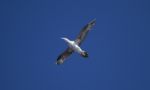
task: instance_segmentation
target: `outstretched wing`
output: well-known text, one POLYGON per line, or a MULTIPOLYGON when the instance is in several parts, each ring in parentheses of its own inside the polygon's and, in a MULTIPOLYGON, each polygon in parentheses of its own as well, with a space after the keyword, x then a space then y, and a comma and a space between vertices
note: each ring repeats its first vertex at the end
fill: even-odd
POLYGON ((90 22, 85 26, 83 28, 80 32, 75 41, 78 45, 82 45, 81 44, 87 35, 89 31, 90 29, 91 31, 91 28, 95 25, 96 19, 95 19, 90 22))
POLYGON ((65 60, 66 58, 70 56, 73 52, 73 50, 72 49, 68 47, 63 53, 59 55, 57 59, 56 64, 62 64, 65 60))

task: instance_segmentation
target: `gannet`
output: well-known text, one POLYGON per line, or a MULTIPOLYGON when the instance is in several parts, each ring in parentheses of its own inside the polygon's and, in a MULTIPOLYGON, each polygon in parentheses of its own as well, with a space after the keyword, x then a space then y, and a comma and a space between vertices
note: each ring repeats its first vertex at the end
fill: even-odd
POLYGON ((62 53, 58 56, 56 63, 57 65, 58 63, 58 65, 63 63, 66 59, 68 57, 74 52, 75 52, 79 53, 82 57, 87 58, 88 57, 88 53, 86 51, 82 50, 80 46, 83 41, 87 35, 88 33, 95 24, 96 23, 96 19, 95 19, 91 21, 86 25, 82 28, 79 34, 75 40, 73 41, 74 40, 69 40, 69 39, 65 37, 61 38, 62 39, 68 44, 68 48, 62 53))

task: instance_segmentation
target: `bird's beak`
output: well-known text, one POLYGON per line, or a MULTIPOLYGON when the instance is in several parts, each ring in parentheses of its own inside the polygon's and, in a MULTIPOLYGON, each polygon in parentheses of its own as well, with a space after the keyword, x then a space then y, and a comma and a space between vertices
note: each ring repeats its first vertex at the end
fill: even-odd
POLYGON ((70 41, 66 38, 64 37, 60 38, 62 39, 66 42, 68 43, 70 41))
POLYGON ((68 39, 64 37, 60 38, 67 42, 68 40, 68 39))
POLYGON ((67 40, 65 39, 67 38, 63 37, 60 39, 67 40))

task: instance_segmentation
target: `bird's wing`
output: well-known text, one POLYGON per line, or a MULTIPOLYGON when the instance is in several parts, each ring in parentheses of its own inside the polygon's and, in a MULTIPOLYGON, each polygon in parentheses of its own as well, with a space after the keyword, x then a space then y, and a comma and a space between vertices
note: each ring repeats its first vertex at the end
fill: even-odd
POLYGON ((56 64, 62 64, 66 58, 70 56, 73 52, 73 50, 72 49, 68 47, 64 52, 59 55, 57 59, 56 64))
POLYGON ((83 41, 87 35, 89 31, 90 29, 91 31, 91 28, 95 25, 96 19, 95 19, 90 22, 85 26, 83 28, 80 32, 75 41, 79 46, 83 41))

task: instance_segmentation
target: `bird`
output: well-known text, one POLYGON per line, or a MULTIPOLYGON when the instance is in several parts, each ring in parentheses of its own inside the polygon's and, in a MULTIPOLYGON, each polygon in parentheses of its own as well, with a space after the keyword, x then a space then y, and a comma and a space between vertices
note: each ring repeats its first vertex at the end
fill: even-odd
POLYGON ((85 39, 88 33, 92 28, 95 24, 96 23, 96 19, 94 19, 91 21, 82 28, 79 34, 75 40, 69 40, 68 38, 64 37, 60 38, 63 39, 68 45, 68 46, 66 50, 58 56, 57 61, 56 59, 56 64, 59 65, 64 63, 64 62, 67 58, 68 57, 74 52, 76 52, 82 56, 82 57, 87 58, 89 56, 87 51, 84 51, 80 46, 81 44, 85 39))

